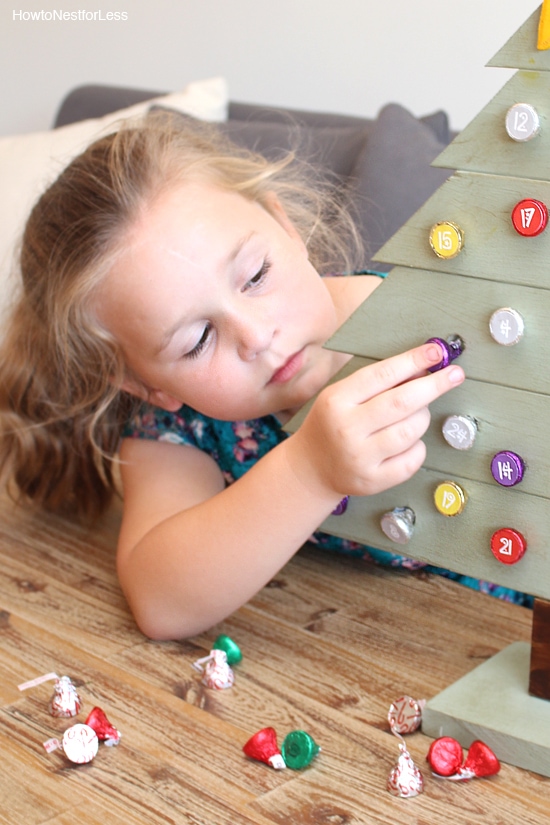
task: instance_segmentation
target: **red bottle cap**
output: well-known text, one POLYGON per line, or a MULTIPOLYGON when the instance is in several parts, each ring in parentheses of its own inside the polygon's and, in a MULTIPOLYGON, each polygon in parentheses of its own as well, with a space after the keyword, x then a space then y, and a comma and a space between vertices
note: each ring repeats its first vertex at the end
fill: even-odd
POLYGON ((516 230, 520 235, 528 237, 536 236, 543 232, 547 225, 548 221, 548 208, 543 202, 532 199, 524 199, 516 204, 512 212, 512 222, 516 230))
POLYGON ((511 528, 501 528, 494 533, 491 538, 491 549, 493 554, 497 560, 504 564, 511 565, 517 563, 523 556, 527 548, 527 544, 523 535, 518 531, 511 528))

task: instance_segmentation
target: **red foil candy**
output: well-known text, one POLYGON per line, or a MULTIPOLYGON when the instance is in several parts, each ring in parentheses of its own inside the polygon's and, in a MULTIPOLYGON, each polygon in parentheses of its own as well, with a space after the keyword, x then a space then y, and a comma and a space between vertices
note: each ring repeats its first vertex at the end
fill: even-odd
POLYGON ((477 777, 485 777, 494 775, 500 771, 500 763, 493 751, 484 743, 478 739, 471 744, 465 761, 463 757, 463 751, 459 742, 451 737, 441 737, 433 742, 428 752, 427 759, 434 773, 438 776, 457 781, 462 781, 477 777))
POLYGON ((494 753, 486 744, 479 740, 475 740, 471 745, 466 759, 462 768, 463 771, 469 772, 476 777, 484 777, 494 775, 500 771, 500 762, 494 753))
POLYGON ((90 712, 86 720, 85 724, 92 728, 100 741, 104 741, 106 745, 112 746, 118 744, 122 735, 109 721, 103 710, 98 707, 94 707, 90 712))
POLYGON ((403 798, 410 798, 416 796, 422 792, 424 788, 423 778, 419 769, 417 768, 404 745, 400 744, 400 749, 401 753, 397 763, 390 773, 387 783, 387 790, 394 795, 403 798))
POLYGON ((463 762, 463 751, 461 746, 458 741, 450 737, 441 737, 433 741, 428 752, 427 759, 433 771, 440 776, 448 777, 457 773, 463 762))
POLYGON ((270 726, 260 730, 256 733, 247 741, 243 747, 244 753, 251 758, 265 763, 276 769, 282 769, 286 767, 284 760, 277 744, 277 739, 275 730, 270 726))

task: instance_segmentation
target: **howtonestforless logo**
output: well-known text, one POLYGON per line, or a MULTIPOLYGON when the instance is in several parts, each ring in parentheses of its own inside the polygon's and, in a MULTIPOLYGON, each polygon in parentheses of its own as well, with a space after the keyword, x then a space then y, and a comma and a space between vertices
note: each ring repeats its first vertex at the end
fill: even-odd
POLYGON ((104 11, 100 10, 90 11, 85 10, 69 11, 64 11, 60 9, 52 10, 26 11, 21 9, 17 10, 12 10, 12 19, 15 21, 27 22, 42 21, 123 21, 128 19, 128 12, 124 11, 104 11))

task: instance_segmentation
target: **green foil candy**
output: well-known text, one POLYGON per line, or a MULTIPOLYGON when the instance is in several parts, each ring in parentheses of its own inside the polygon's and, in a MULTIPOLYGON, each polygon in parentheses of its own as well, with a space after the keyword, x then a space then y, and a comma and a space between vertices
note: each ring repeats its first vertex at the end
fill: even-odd
POLYGON ((286 765, 290 768, 295 770, 299 770, 308 766, 315 756, 319 753, 320 749, 311 736, 304 731, 300 730, 296 730, 288 734, 283 741, 281 748, 281 752, 286 765))
POLYGON ((232 639, 228 635, 220 634, 215 640, 212 646, 212 649, 222 650, 226 653, 227 661, 230 666, 237 664, 242 660, 242 653, 240 649, 232 639))

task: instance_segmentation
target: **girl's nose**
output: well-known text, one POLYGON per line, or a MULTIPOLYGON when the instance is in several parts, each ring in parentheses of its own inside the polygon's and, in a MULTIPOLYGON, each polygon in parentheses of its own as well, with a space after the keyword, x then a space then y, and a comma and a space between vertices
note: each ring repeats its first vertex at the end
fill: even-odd
POLYGON ((251 312, 246 318, 241 318, 236 330, 237 346, 238 353, 240 358, 245 361, 252 361, 260 354, 269 349, 275 333, 273 324, 263 317, 258 313, 251 312))

